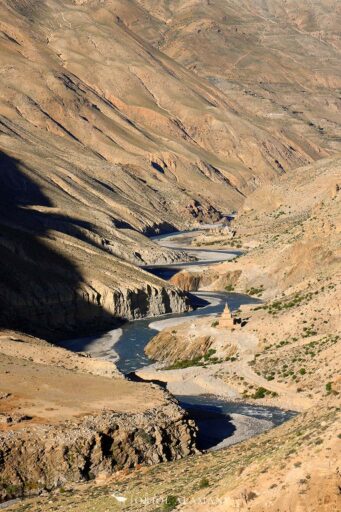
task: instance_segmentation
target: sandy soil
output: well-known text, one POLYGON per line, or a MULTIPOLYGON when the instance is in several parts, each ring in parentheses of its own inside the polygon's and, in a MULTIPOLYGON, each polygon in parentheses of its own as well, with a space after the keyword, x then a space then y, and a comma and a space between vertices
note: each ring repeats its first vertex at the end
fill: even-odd
POLYGON ((152 365, 136 371, 136 374, 142 378, 148 380, 157 380, 167 383, 167 388, 172 394, 179 395, 198 395, 210 393, 225 398, 232 399, 240 397, 239 393, 231 387, 215 378, 215 371, 213 372, 208 369, 203 369, 195 367, 184 369, 163 371, 156 365, 152 365))
POLYGON ((21 428, 31 423, 56 423, 105 410, 120 412, 142 412, 163 403, 164 398, 161 391, 147 384, 137 384, 124 380, 112 363, 81 356, 50 345, 40 340, 16 333, 2 335, 0 339, 0 371, 1 375, 0 390, 0 429, 21 428))
POLYGON ((273 428, 273 422, 239 414, 233 413, 229 416, 231 416, 231 423, 235 426, 235 430, 232 435, 225 439, 213 448, 212 451, 216 451, 221 449, 243 441, 250 438, 250 431, 255 436, 269 429, 273 428))
POLYGON ((70 351, 84 352, 98 359, 106 359, 106 355, 110 350, 110 361, 114 363, 119 358, 115 350, 115 345, 119 340, 122 334, 122 328, 117 328, 99 335, 88 337, 72 339, 72 340, 59 341, 58 345, 62 346, 66 349, 70 351))

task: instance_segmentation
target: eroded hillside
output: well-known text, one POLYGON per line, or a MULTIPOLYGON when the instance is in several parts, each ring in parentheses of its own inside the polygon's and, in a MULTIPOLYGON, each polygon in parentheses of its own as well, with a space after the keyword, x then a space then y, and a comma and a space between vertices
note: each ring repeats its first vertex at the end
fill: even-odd
MULTIPOLYGON (((1 299, 11 312, 29 307, 37 328, 39 321, 37 314, 45 314, 47 303, 71 311, 69 321, 63 313, 50 327, 75 323, 83 317, 71 312, 89 306, 95 312, 88 315, 130 318, 148 313, 184 309, 184 302, 177 292, 129 265, 179 259, 180 255, 158 247, 140 234, 188 227, 196 222, 217 220, 221 214, 240 206, 246 195, 261 183, 337 150, 336 116, 338 109, 336 90, 340 77, 335 61, 339 42, 333 26, 337 21, 336 8, 332 27, 323 21, 334 6, 328 3, 324 14, 314 5, 315 31, 305 18, 297 20, 288 6, 283 12, 277 1, 265 17, 262 3, 251 9, 246 1, 240 9, 234 2, 216 2, 204 6, 201 2, 75 1, 47 0, 38 4, 30 0, 1 0, 1 144, 2 222, 5 235, 2 239, 2 260, 15 262, 16 276, 11 278, 6 263, 3 273, 11 292, 5 291, 1 299), (132 295, 152 296, 151 289, 164 297, 175 293, 177 304, 147 307, 141 298, 113 306, 115 291, 129 288, 132 295), (325 125, 317 126, 310 113, 316 107, 313 97, 322 106, 319 115, 325 125), (286 50, 271 48, 272 25, 282 46, 288 41, 286 50), (318 71, 308 71, 317 54, 322 61, 318 71), (291 77, 299 71, 306 88, 291 77), (61 280, 62 274, 70 277, 68 287, 61 280), (50 261, 48 276, 42 260, 50 261), (255 90, 269 88, 263 97, 255 90), (304 113, 294 111, 304 102, 304 113), (303 55, 308 57, 308 63, 302 69, 303 55)), ((8 325, 8 313, 4 326, 17 328, 21 325, 8 325)))

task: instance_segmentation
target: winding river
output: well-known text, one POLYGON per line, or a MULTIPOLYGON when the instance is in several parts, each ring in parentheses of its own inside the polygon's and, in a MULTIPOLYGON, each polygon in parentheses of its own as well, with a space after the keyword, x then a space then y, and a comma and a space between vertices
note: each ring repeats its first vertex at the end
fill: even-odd
MULTIPOLYGON (((144 348, 153 336, 165 326, 182 322, 186 318, 197 316, 216 315, 222 312, 227 301, 231 310, 236 310, 243 304, 257 303, 259 300, 245 294, 217 292, 196 292, 192 295, 192 303, 196 309, 188 313, 167 315, 128 322, 120 328, 98 336, 69 341, 63 345, 69 349, 87 351, 97 357, 113 360, 121 372, 132 379, 135 371, 153 363, 144 353, 144 348)), ((202 449, 215 450, 243 440, 280 424, 296 414, 292 411, 285 411, 278 408, 230 401, 213 395, 185 396, 175 396, 199 426, 198 447, 202 449)), ((199 267, 230 260, 240 255, 240 251, 197 249, 190 247, 191 240, 199 231, 190 231, 154 237, 154 240, 162 246, 187 252, 193 261, 163 265, 148 265, 143 268, 158 276, 167 279, 181 269, 199 267)))

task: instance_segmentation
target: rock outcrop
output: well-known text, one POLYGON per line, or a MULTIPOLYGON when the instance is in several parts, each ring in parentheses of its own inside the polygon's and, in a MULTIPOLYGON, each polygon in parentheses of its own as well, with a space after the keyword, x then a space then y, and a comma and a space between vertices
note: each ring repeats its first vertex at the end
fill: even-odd
POLYGON ((173 285, 185 291, 197 291, 201 289, 212 290, 216 291, 233 290, 237 283, 242 272, 240 269, 228 271, 224 270, 221 273, 218 265, 198 271, 183 270, 174 275, 170 280, 173 285))
MULTIPOLYGON (((21 294, 4 286, 0 293, 0 300, 6 306, 2 308, 0 315, 0 324, 6 328, 12 328, 51 340, 58 340, 81 335, 87 335, 119 325, 123 321, 175 312, 180 313, 190 310, 189 300, 184 292, 144 273, 135 272, 128 288, 126 282, 110 282, 111 275, 107 275, 107 283, 83 283, 75 290, 71 284, 62 280, 62 274, 57 281, 56 275, 50 277, 46 272, 46 284, 30 282, 21 294), (134 282, 136 275, 140 278, 134 282), (140 280, 145 276, 146 282, 140 280)), ((116 269, 121 267, 120 263, 116 261, 116 269)), ((44 274, 42 270, 42 279, 44 274)))
MULTIPOLYGON (((209 364, 216 362, 221 362, 234 355, 237 351, 238 345, 241 337, 237 325, 232 329, 221 328, 220 323, 224 320, 220 317, 199 317, 191 320, 184 319, 184 322, 164 329, 154 336, 146 346, 145 352, 152 360, 172 366, 178 363, 184 362, 190 366, 209 364)), ((143 369, 140 375, 143 376, 143 369)), ((244 335, 245 340, 247 336, 244 335)))
POLYGON ((196 427, 174 400, 168 398, 162 408, 158 407, 144 413, 132 414, 118 414, 110 411, 94 416, 86 416, 78 421, 70 422, 56 426, 33 426, 0 433, 0 496, 3 500, 19 496, 36 494, 43 490, 50 490, 69 482, 78 482, 92 479, 103 473, 109 474, 117 470, 134 467, 140 464, 153 464, 177 459, 197 452, 195 445, 196 427))
POLYGON ((85 353, 73 353, 42 340, 16 332, 5 332, 0 335, 0 500, 24 495, 36 494, 45 489, 49 490, 64 484, 92 479, 102 474, 108 475, 120 469, 177 459, 196 452, 196 426, 174 399, 158 385, 124 379, 112 361, 85 357, 85 353))

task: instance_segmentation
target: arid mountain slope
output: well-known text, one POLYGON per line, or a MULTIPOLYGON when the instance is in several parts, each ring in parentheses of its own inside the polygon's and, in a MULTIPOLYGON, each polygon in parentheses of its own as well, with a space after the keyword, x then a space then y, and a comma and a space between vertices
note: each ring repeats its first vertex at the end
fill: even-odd
MULTIPOLYGON (((258 190, 247 199, 236 222, 236 237, 242 240, 244 245, 253 248, 245 259, 260 267, 264 280, 263 285, 267 288, 269 297, 284 291, 301 290, 318 283, 325 284, 328 280, 335 281, 339 277, 341 266, 341 217, 340 199, 341 181, 341 162, 340 155, 332 158, 323 160, 307 167, 297 169, 270 185, 266 185, 258 190)), ((254 285, 258 282, 253 275, 254 285)))
MULTIPOLYGON (((245 197, 259 185, 289 170, 336 151, 337 139, 305 121, 296 121, 291 115, 271 126, 271 116, 260 119, 265 107, 252 92, 250 111, 240 106, 239 99, 214 80, 229 76, 220 61, 228 62, 232 47, 229 42, 217 45, 215 31, 205 29, 207 42, 196 25, 218 17, 226 10, 225 31, 229 32, 230 12, 239 10, 234 2, 167 2, 46 0, 38 4, 32 0, 1 0, 0 126, 2 202, 1 221, 5 235, 1 240, 5 291, 0 302, 8 307, 2 322, 6 327, 21 328, 29 310, 36 329, 48 309, 58 307, 51 329, 78 324, 88 306, 94 311, 87 318, 102 316, 132 318, 148 313, 185 309, 184 301, 174 289, 167 291, 165 284, 150 277, 129 264, 178 259, 179 254, 158 248, 140 234, 186 227, 200 220, 217 220, 221 214, 241 205, 245 197), (185 46, 197 60, 205 55, 216 66, 208 74, 195 72, 176 49, 176 45, 185 46), (135 298, 117 306, 112 297, 122 288, 135 298), (21 321, 15 325, 7 323, 20 306, 21 321), (156 294, 159 298, 146 307, 145 299, 156 294), (8 270, 10 261, 16 270, 14 277, 8 270), (155 34, 162 34, 164 42, 159 42, 155 34), (68 320, 62 310, 69 312, 68 320)), ((328 83, 317 80, 327 113, 320 115, 330 123, 338 108, 335 94, 339 73, 334 64, 338 41, 332 27, 327 29, 324 16, 330 19, 330 7, 327 3, 323 15, 316 11, 317 21, 328 42, 324 45, 315 38, 317 47, 311 45, 311 37, 302 51, 313 61, 320 51, 331 77, 328 83)), ((244 30, 235 41, 237 47, 256 46, 258 31, 256 20, 262 19, 262 4, 246 16, 248 5, 247 1, 238 15, 256 32, 251 38, 244 30)), ((270 47, 260 45, 269 64, 271 84, 276 74, 277 59, 270 47)), ((293 89, 301 97, 307 96, 288 77, 285 87, 289 87, 288 103, 293 89)), ((284 18, 282 45, 295 22, 284 18)), ((280 61, 288 64, 293 60, 290 48, 280 61)), ((300 63, 293 70, 298 73, 300 63)))
MULTIPOLYGON (((155 511, 155 498, 179 503, 178 509, 186 511, 224 511, 235 508, 257 512, 274 511, 333 512, 339 508, 340 498, 340 316, 339 312, 340 298, 340 157, 334 157, 297 170, 282 178, 275 184, 261 188, 248 198, 235 224, 236 234, 233 239, 250 251, 235 261, 218 265, 212 272, 224 276, 239 269, 235 286, 252 294, 262 295, 265 303, 244 308, 240 314, 248 322, 236 332, 247 352, 246 336, 250 334, 257 343, 257 356, 247 358, 244 365, 242 351, 237 359, 211 365, 204 373, 217 368, 217 381, 241 391, 255 384, 264 386, 274 393, 275 397, 247 396, 258 404, 295 406, 299 400, 305 411, 282 426, 226 449, 151 468, 124 473, 61 493, 12 505, 11 509, 20 512, 27 509, 36 512, 52 510, 92 510, 98 508, 123 509, 111 494, 127 497, 123 510, 141 511, 141 497, 145 510, 155 511)), ((177 341, 179 326, 172 335, 172 345, 177 341)), ((224 246, 234 241, 225 235, 224 246)), ((216 232, 206 238, 215 241, 216 232)), ((2 343, 8 357, 8 345, 2 343)), ((206 271, 205 284, 210 279, 206 271)), ((207 326, 213 327, 210 318, 207 326)))
POLYGON ((230 284, 230 290, 243 291, 253 289, 267 299, 272 299, 281 295, 304 290, 313 285, 321 286, 329 281, 337 281, 340 272, 341 220, 340 202, 341 160, 339 155, 331 158, 321 160, 311 165, 296 169, 274 181, 259 188, 246 199, 237 217, 230 228, 210 230, 192 241, 195 246, 229 247, 244 250, 245 254, 231 262, 225 262, 211 267, 200 273, 185 271, 179 273, 172 278, 172 283, 190 290, 201 288, 215 290, 223 289, 230 284))
MULTIPOLYGON (((238 115, 290 146, 291 150, 314 159, 327 155, 340 148, 340 105, 339 90, 341 81, 340 62, 341 42, 339 28, 341 20, 340 3, 336 0, 302 1, 292 0, 284 2, 280 0, 259 1, 249 0, 216 0, 208 2, 193 0, 186 2, 139 0, 139 4, 148 12, 140 26, 140 32, 148 35, 151 42, 162 51, 198 75, 207 79, 224 93, 230 105, 238 115), (158 22, 157 30, 152 30, 156 18, 158 22)), ((133 17, 131 24, 136 30, 138 25, 133 17)), ((287 170, 286 164, 279 157, 279 163, 287 170)), ((268 150, 272 153, 272 147, 265 143, 268 150)))
MULTIPOLYGON (((106 239, 89 217, 89 212, 77 207, 77 201, 70 198, 65 209, 54 206, 48 196, 40 190, 35 170, 3 154, 1 158, 0 219, 1 228, 0 249, 1 258, 0 327, 13 328, 53 339, 81 332, 86 333, 114 323, 119 319, 128 319, 178 310, 183 311, 188 307, 184 294, 126 261, 131 260, 135 253, 128 253, 129 239, 123 231, 119 239, 106 239), (123 252, 125 240, 127 257, 120 259, 114 254, 117 246, 123 252)), ((59 195, 65 202, 65 194, 59 195)), ((42 175, 39 182, 45 181, 42 175)), ((149 249, 147 243, 143 250, 149 249)), ((167 257, 173 258, 170 252, 167 257)))
MULTIPOLYGON (((210 233, 205 232, 197 239, 200 244, 211 244, 215 248, 237 245, 244 248, 245 254, 233 261, 214 265, 205 270, 183 271, 172 278, 173 283, 185 289, 205 289, 244 292, 262 299, 262 303, 245 305, 235 314, 236 320, 233 333, 219 329, 220 318, 208 317, 196 322, 189 320, 180 326, 171 326, 158 334, 146 347, 147 353, 153 358, 176 368, 198 366, 196 377, 198 381, 210 372, 218 378, 216 389, 222 389, 226 384, 247 399, 253 398, 255 386, 262 386, 275 396, 254 397, 272 405, 291 408, 299 402, 308 408, 339 387, 341 338, 341 204, 340 200, 341 168, 341 157, 333 157, 291 172, 270 185, 264 185, 246 199, 243 209, 231 226, 231 233, 215 229, 210 233), (231 362, 231 355, 235 356, 235 361, 231 362), (215 356, 210 359, 210 350, 215 356), (208 371, 203 365, 210 365, 208 371)), ((167 381, 167 372, 154 372, 155 378, 167 381)))

